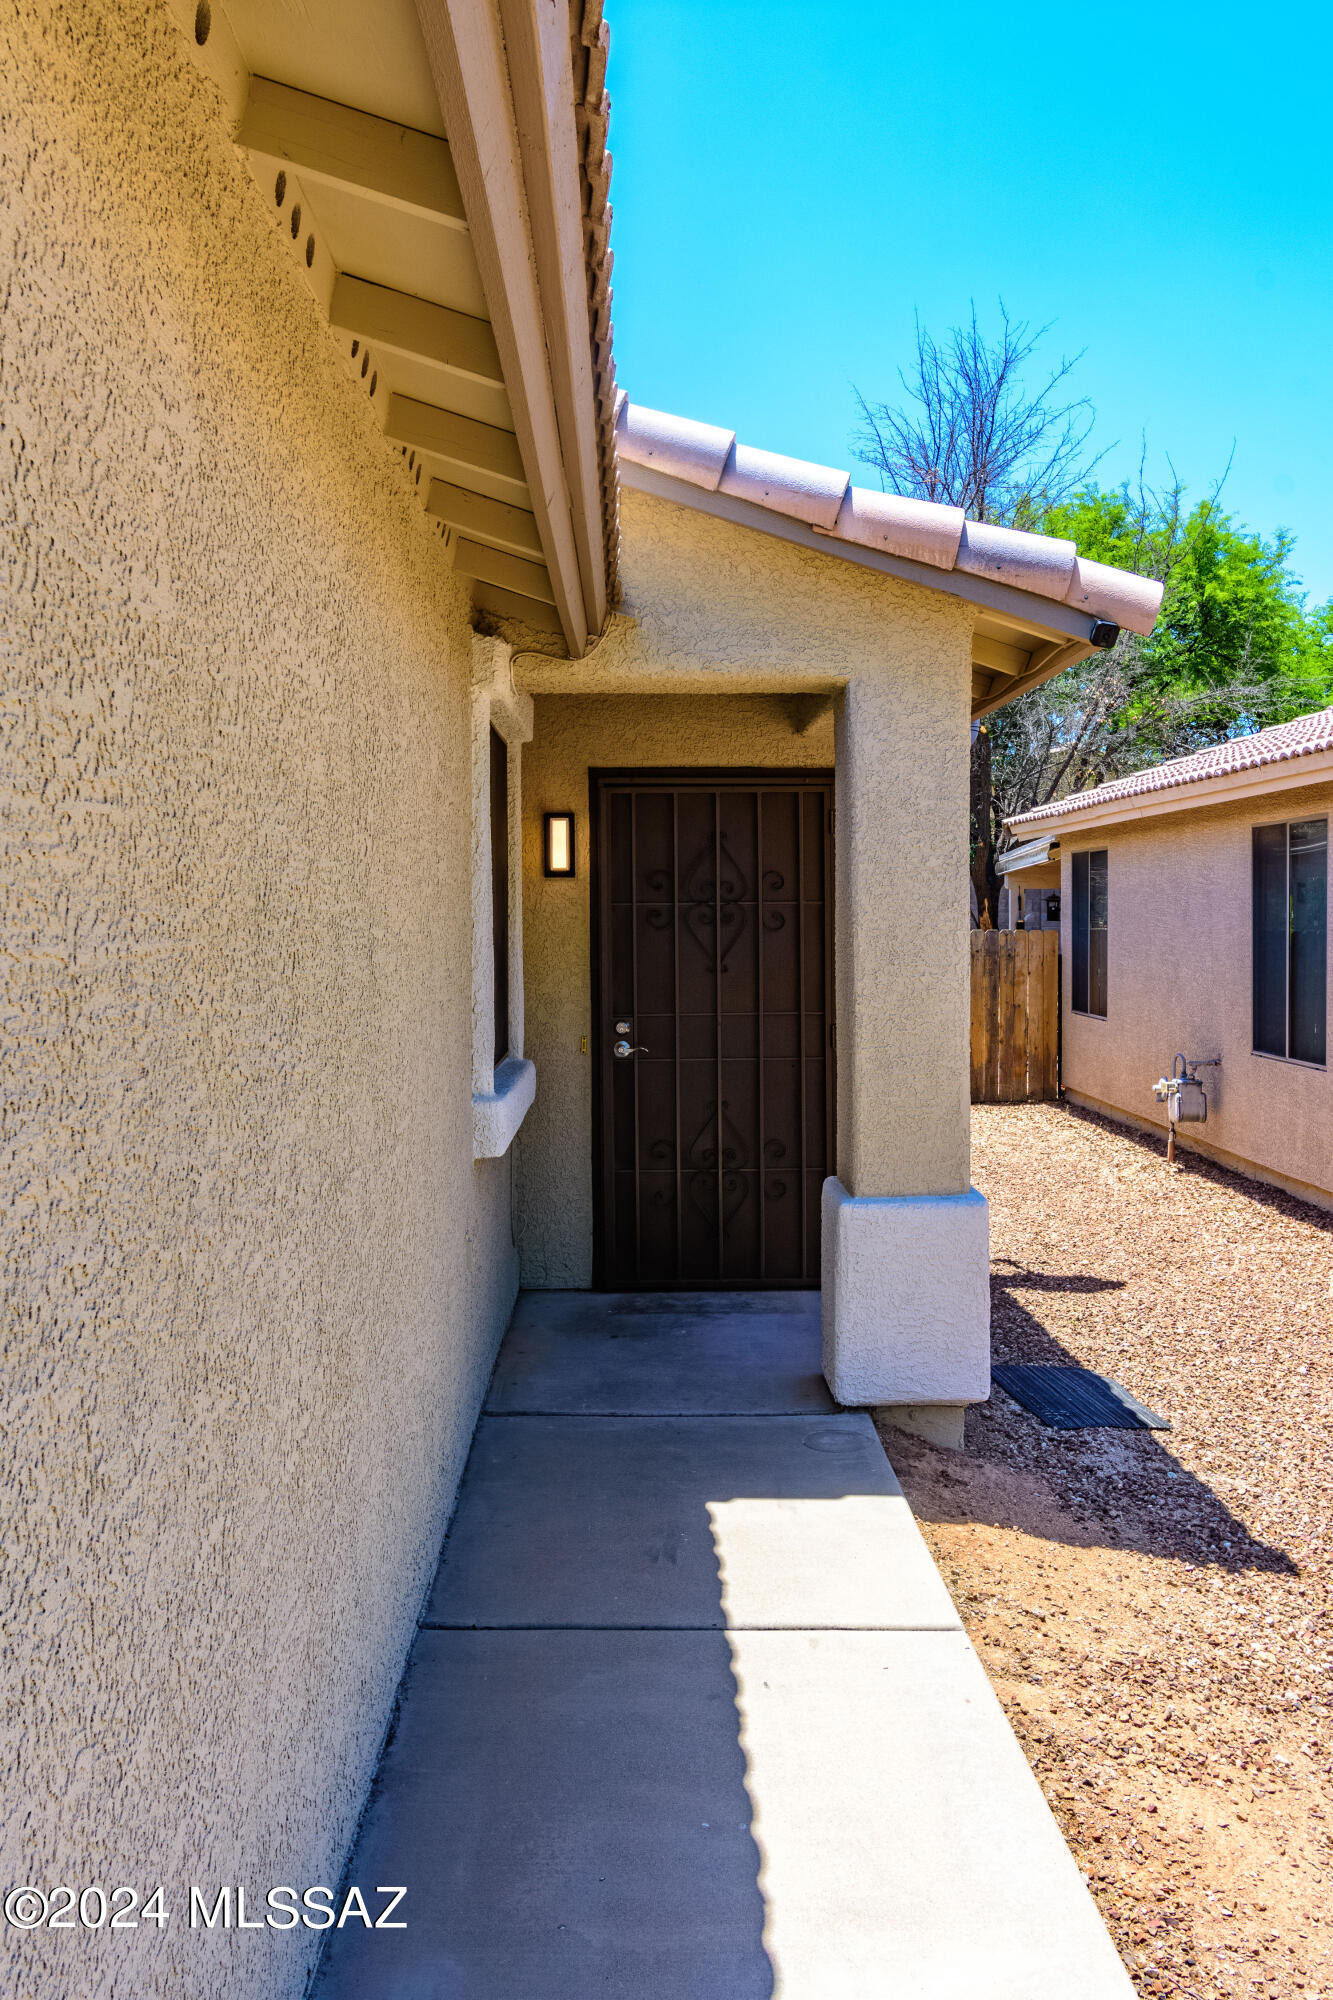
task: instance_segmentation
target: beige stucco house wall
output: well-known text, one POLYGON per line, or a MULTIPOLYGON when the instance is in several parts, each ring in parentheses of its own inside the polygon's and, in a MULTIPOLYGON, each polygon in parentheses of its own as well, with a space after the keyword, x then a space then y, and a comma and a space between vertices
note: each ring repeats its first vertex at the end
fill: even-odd
POLYGON ((1164 1132, 1166 1107, 1153 1098, 1152 1083, 1170 1068, 1174 1055, 1224 1058, 1221 1071, 1204 1072, 1210 1101, 1206 1125, 1180 1124, 1177 1142, 1333 1208, 1333 1085, 1328 1070, 1254 1053, 1251 1044, 1251 829, 1257 825, 1333 814, 1333 784, 1323 783, 1100 827, 1062 830, 1063 1084, 1071 1100, 1164 1132), (1069 999, 1072 937, 1072 855, 1099 847, 1108 851, 1108 1006, 1105 1020, 1073 1012, 1069 999))
POLYGON ((165 1886, 178 1921, 120 1931, 0 1932, 5 1989, 53 2000, 282 2000, 303 1991, 319 1933, 189 1929, 187 1886, 337 1883, 520 1274, 534 1284, 586 1285, 591 1274, 588 770, 601 765, 834 767, 837 1168, 824 1184, 825 1372, 845 1402, 963 1406, 989 1390, 986 1208, 968 1182, 967 926, 953 889, 966 864, 969 717, 1087 653, 1115 617, 1151 624, 1155 592, 1041 538, 964 522, 960 510, 853 489, 845 475, 739 445, 731 434, 626 405, 610 354, 605 40, 596 6, 577 10, 576 33, 508 37, 496 7, 279 5, 259 0, 17 0, 0 15, 0 643, 0 813, 4 834, 4 1312, 7 1739, 0 1869, 9 1883, 165 1886), (573 807, 584 847, 573 884, 540 877, 541 813, 573 807), (510 1045, 497 1048, 491 917, 508 885, 510 1045), (492 770, 508 773, 509 825, 491 811, 492 770))
POLYGON ((524 843, 526 1043, 540 1073, 540 1093, 517 1141, 520 1280, 529 1287, 581 1288, 593 1281, 591 899, 589 769, 621 767, 833 767, 833 698, 811 719, 798 696, 538 696, 533 741, 524 770, 524 843), (548 879, 542 872, 543 813, 569 810, 576 812, 577 874, 573 879, 548 879))
MULTIPOLYGON (((280 243, 166 12, 127 3, 53 9, 21 1, 0 20, 4 651, 4 1297, 7 1718, 1 1872, 7 1883, 337 1883, 516 1279, 506 1160, 472 1164, 468 714, 471 638, 462 587, 280 243)), ((180 1917, 166 1930, 0 1936, 4 1991, 68 2000, 99 1993, 209 1997, 299 1992, 315 1934, 190 1935, 180 1917)))
MULTIPOLYGON (((6 538, 6 882, 6 1360, 9 1400, 6 1546, 25 1550, 11 1603, 4 1871, 10 1881, 335 1882, 366 1787, 518 1273, 510 1181, 519 1173, 529 1276, 564 1285, 588 1280, 588 1111, 584 1065, 570 1047, 587 1002, 587 872, 567 905, 528 875, 527 1050, 546 1077, 521 1152, 473 1162, 474 618, 441 539, 318 311, 165 12, 11 9, 3 28, 6 538)), ((837 764, 839 1183, 847 1204, 967 1200, 965 923, 947 894, 963 860, 973 607, 955 598, 627 491, 622 511, 623 610, 583 662, 516 653, 514 677, 537 697, 534 742, 517 756, 527 848, 550 797, 585 808, 588 766, 612 761, 837 764)), ((4 1936, 0 1948, 51 1995, 118 1983, 143 1995, 297 1992, 316 1934, 192 1935, 178 1925, 126 1934, 4 1936)), ((971 1315, 957 1400, 984 1391, 971 1315)))
POLYGON ((581 663, 516 653, 514 676, 535 693, 535 736, 524 761, 526 1042, 542 1084, 519 1143, 524 1282, 582 1286, 591 1278, 591 1076, 579 1039, 589 1031, 588 769, 602 766, 747 765, 834 766, 837 805, 835 926, 838 1032, 838 1174, 849 1193, 878 1197, 965 1195, 968 1189, 966 913, 954 909, 951 886, 965 866, 971 610, 957 601, 639 493, 624 493, 622 519, 623 615, 581 663), (580 867, 575 881, 548 881, 541 875, 541 814, 569 808, 579 813, 580 867))

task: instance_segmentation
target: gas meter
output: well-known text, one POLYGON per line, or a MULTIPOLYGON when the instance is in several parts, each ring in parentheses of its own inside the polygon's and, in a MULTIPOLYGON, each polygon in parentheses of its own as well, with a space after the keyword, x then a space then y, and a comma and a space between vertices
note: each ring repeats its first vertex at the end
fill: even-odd
POLYGON ((1167 1104, 1169 1119, 1173 1125, 1178 1122, 1207 1122, 1208 1098, 1204 1084, 1194 1073, 1197 1068, 1221 1066, 1221 1058, 1189 1058, 1177 1053, 1170 1074, 1159 1078, 1153 1087, 1155 1097, 1167 1104))

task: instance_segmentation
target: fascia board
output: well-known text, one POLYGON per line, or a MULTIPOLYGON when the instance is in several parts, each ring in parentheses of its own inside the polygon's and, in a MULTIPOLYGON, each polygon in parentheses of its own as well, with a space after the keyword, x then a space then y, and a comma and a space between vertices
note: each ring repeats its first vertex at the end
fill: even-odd
POLYGON ((552 379, 573 505, 573 523, 583 577, 585 610, 591 634, 600 632, 606 618, 606 563, 581 205, 581 184, 574 111, 568 10, 535 0, 499 0, 531 220, 531 232, 546 326, 552 379))
POLYGON ((1058 836, 1053 835, 1048 839, 1028 842, 997 857, 995 864, 997 872, 1002 875, 1019 872, 1031 867, 1046 866, 1052 858, 1051 850, 1059 845, 1058 836))
POLYGON ((476 255, 557 608, 569 650, 576 658, 585 650, 589 632, 567 467, 547 349, 549 334, 532 242, 528 200, 502 30, 494 0, 415 0, 476 255))

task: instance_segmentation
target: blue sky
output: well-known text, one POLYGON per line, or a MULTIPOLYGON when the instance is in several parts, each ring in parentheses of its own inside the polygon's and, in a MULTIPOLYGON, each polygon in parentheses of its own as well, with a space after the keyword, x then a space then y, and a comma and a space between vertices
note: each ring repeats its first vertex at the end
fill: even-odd
POLYGON ((1102 477, 1132 473, 1145 435, 1150 475, 1165 476, 1167 453, 1196 497, 1210 487, 1236 449, 1223 500, 1250 527, 1295 534, 1294 565, 1316 602, 1333 595, 1333 177, 1327 153, 1333 26, 1316 7, 1016 5, 793 4, 791 0, 610 0, 617 377, 634 400, 735 428, 744 441, 850 469, 855 384, 872 400, 892 397, 911 348, 913 309, 939 334, 977 308, 992 324, 999 295, 1015 318, 1056 323, 1042 351, 1053 360, 1086 348, 1074 380, 1097 408, 1096 445, 1112 446, 1102 477))

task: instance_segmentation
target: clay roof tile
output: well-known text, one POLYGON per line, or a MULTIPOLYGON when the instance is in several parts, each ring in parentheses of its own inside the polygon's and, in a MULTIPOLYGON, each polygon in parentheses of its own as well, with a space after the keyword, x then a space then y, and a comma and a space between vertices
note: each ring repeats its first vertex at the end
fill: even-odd
POLYGON ((1190 786, 1206 780, 1302 758, 1333 748, 1333 707, 1308 714, 1244 737, 1239 737, 1058 800, 1005 821, 1010 828, 1029 828, 1101 805, 1190 786))

